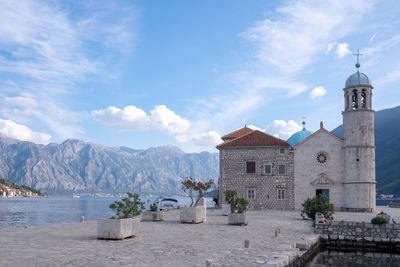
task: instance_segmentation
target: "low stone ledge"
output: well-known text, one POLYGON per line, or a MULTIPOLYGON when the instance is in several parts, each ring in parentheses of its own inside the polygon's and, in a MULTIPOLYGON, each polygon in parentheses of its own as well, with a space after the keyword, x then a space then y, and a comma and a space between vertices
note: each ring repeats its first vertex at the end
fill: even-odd
POLYGON ((324 224, 316 224, 315 233, 319 234, 321 238, 321 243, 328 248, 339 249, 351 248, 358 249, 368 248, 369 249, 380 250, 384 249, 395 252, 400 252, 400 231, 394 229, 400 225, 393 224, 373 225, 375 224, 360 222, 328 222, 324 224))

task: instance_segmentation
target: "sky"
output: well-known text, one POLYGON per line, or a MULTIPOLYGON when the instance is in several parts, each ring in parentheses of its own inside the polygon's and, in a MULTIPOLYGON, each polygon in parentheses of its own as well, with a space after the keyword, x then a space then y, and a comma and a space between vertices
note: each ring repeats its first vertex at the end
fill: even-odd
POLYGON ((247 125, 283 139, 302 129, 301 122, 305 120, 307 130, 316 131, 322 120, 326 129, 332 130, 342 123, 344 81, 356 71, 354 54, 360 49, 360 71, 368 75, 373 85, 373 109, 380 110, 400 105, 400 3, 396 0, 379 1, 371 0, 304 1, 222 0, 187 1, 183 0, 79 1, 0 0, 0 132, 10 137, 40 144, 61 143, 69 138, 111 146, 123 146, 139 149, 167 145, 177 146, 186 152, 215 151, 221 136, 247 125))

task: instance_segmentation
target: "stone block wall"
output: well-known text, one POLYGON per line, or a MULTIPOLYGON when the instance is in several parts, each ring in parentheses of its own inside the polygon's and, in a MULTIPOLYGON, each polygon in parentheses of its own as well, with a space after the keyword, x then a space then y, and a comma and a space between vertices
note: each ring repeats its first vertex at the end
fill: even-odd
POLYGON ((389 252, 393 251, 396 252, 400 252, 400 224, 391 224, 375 225, 371 223, 357 222, 340 222, 334 221, 323 224, 317 224, 316 226, 315 233, 320 234, 321 242, 328 248, 336 249, 357 248, 365 249, 371 251, 377 251, 381 250, 389 252))
POLYGON ((236 190, 238 193, 238 197, 244 198, 248 200, 250 209, 277 209, 290 210, 294 209, 294 162, 293 151, 289 150, 289 147, 241 147, 235 148, 229 147, 220 149, 220 172, 219 183, 221 204, 226 202, 222 194, 226 190, 236 190), (256 173, 246 173, 246 161, 254 161, 256 164, 256 173), (272 174, 264 174, 263 167, 264 164, 272 164, 272 174), (286 165, 286 173, 281 176, 278 172, 278 167, 281 163, 286 165), (277 194, 279 188, 285 190, 285 199, 279 200, 277 194), (247 193, 249 189, 255 189, 255 199, 249 199, 247 193), (284 149, 284 153, 281 153, 281 149, 284 149))

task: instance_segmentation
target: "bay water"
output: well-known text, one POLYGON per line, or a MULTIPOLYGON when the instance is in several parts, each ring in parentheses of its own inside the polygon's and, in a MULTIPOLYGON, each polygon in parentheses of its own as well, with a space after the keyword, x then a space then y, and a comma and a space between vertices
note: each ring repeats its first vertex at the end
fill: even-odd
MULTIPOLYGON (((40 197, 36 198, 16 197, 4 198, 0 197, 0 229, 19 227, 38 225, 74 222, 80 221, 80 217, 84 216, 86 220, 94 220, 102 218, 109 218, 116 214, 109 208, 109 204, 122 199, 117 197, 82 197, 78 198, 66 197, 40 197)), ((181 206, 189 205, 191 200, 187 197, 172 197, 178 200, 178 204, 181 206)), ((156 198, 142 198, 140 199, 145 202, 145 206, 149 206, 147 200, 153 201, 156 198)), ((211 206, 215 205, 211 198, 207 198, 207 205, 211 206)))

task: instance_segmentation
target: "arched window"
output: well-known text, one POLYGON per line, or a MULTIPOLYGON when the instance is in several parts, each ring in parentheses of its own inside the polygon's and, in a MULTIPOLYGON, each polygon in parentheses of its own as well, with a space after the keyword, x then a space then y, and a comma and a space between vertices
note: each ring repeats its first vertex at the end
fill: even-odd
POLYGON ((366 109, 367 107, 367 97, 366 90, 364 89, 362 89, 361 97, 361 101, 362 109, 366 109))
POLYGON ((357 91, 355 88, 352 92, 352 109, 354 110, 358 109, 358 98, 357 91))
POLYGON ((346 93, 345 96, 345 110, 348 110, 349 108, 349 100, 348 93, 346 93))

